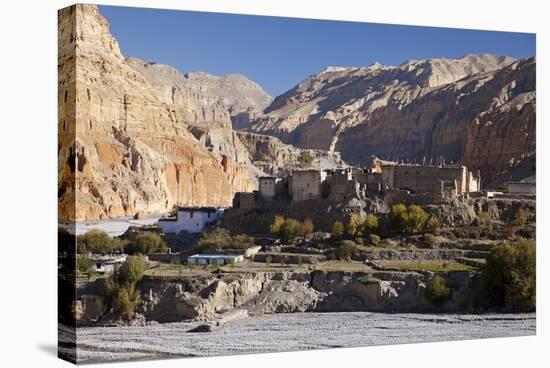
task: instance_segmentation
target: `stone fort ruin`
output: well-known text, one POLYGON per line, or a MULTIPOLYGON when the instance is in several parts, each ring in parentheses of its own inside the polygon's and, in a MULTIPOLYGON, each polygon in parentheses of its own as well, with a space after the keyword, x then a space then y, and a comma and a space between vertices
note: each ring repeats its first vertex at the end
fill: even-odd
POLYGON ((242 192, 235 195, 233 206, 237 208, 256 208, 277 201, 299 201, 324 199, 338 203, 348 202, 352 199, 383 198, 387 203, 406 202, 413 202, 421 204, 437 203, 448 200, 466 198, 469 193, 481 191, 481 180, 479 172, 474 174, 462 165, 436 165, 404 164, 392 161, 384 161, 374 156, 365 168, 352 167, 326 170, 307 169, 303 170, 293 170, 289 175, 282 177, 267 176, 259 178, 259 189, 251 193, 247 192, 242 192))

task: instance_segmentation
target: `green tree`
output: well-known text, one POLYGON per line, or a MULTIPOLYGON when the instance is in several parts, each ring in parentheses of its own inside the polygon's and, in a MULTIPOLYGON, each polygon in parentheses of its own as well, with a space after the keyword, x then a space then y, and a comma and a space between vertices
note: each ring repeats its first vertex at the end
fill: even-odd
POLYGON ((338 239, 342 237, 344 233, 344 226, 342 222, 341 221, 337 221, 332 225, 331 232, 332 238, 338 239))
POLYGON ((389 213, 389 222, 392 229, 396 231, 402 232, 406 230, 409 222, 408 217, 407 207, 403 204, 397 204, 392 206, 389 213))
POLYGON ((284 225, 285 221, 284 217, 280 215, 276 215, 274 219, 274 221, 270 226, 270 230, 272 234, 278 236, 278 237, 282 237, 282 229, 284 225))
POLYGON ((298 236, 303 235, 303 228, 302 224, 298 221, 294 219, 285 219, 284 224, 281 230, 283 239, 289 242, 293 242, 298 236))
POLYGON ((437 217, 433 216, 431 216, 426 223, 424 229, 425 227, 425 231, 432 233, 436 233, 440 229, 441 225, 440 222, 437 217))
POLYGON ((444 278, 438 275, 436 275, 430 279, 427 285, 426 290, 426 295, 428 299, 437 304, 439 304, 449 300, 452 294, 452 290, 447 286, 444 278))
POLYGON ((85 274, 88 278, 89 279, 96 273, 94 264, 87 255, 79 255, 77 259, 77 269, 79 273, 85 274))
POLYGON ((247 249, 256 245, 255 242, 255 238, 251 236, 244 234, 240 234, 233 237, 231 241, 231 248, 234 249, 247 249))
POLYGON ((303 232, 305 236, 310 237, 311 237, 311 235, 314 231, 314 225, 311 219, 310 218, 306 218, 303 223, 303 232))
POLYGON ((397 204, 392 206, 389 215, 389 220, 391 228, 396 231, 403 232, 417 232, 423 229, 428 217, 425 211, 419 205, 411 205, 407 208, 404 204, 397 204))
POLYGON ((481 280, 483 292, 483 301, 486 306, 493 307, 510 309, 516 311, 534 311, 536 307, 536 248, 534 242, 521 238, 512 243, 503 243, 493 247, 485 264, 482 268, 481 280))
POLYGON ((148 262, 144 258, 136 256, 128 256, 126 260, 120 267, 116 274, 116 281, 121 284, 126 285, 130 285, 135 284, 140 281, 148 267, 148 262))
POLYGON ((126 285, 121 287, 117 288, 116 293, 113 298, 112 302, 113 314, 118 317, 124 319, 130 319, 135 313, 136 307, 141 303, 141 299, 138 292, 133 285, 126 285))
POLYGON ((166 244, 162 239, 158 233, 149 232, 145 232, 136 236, 137 237, 124 248, 128 250, 128 253, 132 254, 147 255, 158 252, 167 252, 168 248, 166 244))
POLYGON ((372 234, 377 232, 379 225, 377 216, 373 214, 368 214, 365 219, 364 224, 364 229, 367 233, 372 234))
POLYGON ((233 240, 230 233, 227 229, 221 228, 217 228, 209 232, 203 233, 201 238, 198 242, 196 247, 198 251, 214 251, 223 249, 228 248, 233 244, 233 240))
POLYGON ((302 167, 310 167, 313 161, 313 157, 309 151, 303 151, 300 156, 299 159, 299 161, 302 167))
POLYGON ((359 214, 353 213, 350 217, 347 226, 347 233, 353 238, 358 237, 362 237, 363 233, 363 226, 364 220, 359 214))
POLYGON ((347 261, 351 260, 352 255, 356 247, 354 242, 347 240, 343 240, 338 247, 335 252, 336 257, 338 260, 347 261))
POLYGON ((113 252, 113 243, 112 239, 105 231, 98 229, 91 229, 84 234, 77 237, 77 241, 78 251, 79 254, 91 253, 96 254, 107 254, 113 252))
POLYGON ((129 256, 121 266, 111 277, 104 279, 100 291, 105 303, 111 307, 114 316, 118 318, 129 319, 134 315, 136 307, 140 304, 141 300, 136 287, 137 283, 142 279, 144 273, 148 266, 147 262, 144 258, 135 256, 129 256))
POLYGON ((416 205, 410 205, 407 211, 408 214, 407 219, 407 230, 410 232, 417 232, 421 230, 424 226, 428 218, 428 216, 424 210, 420 206, 416 205))
POLYGON ((371 244, 372 244, 376 245, 380 243, 380 236, 379 236, 375 234, 370 234, 369 239, 371 244))

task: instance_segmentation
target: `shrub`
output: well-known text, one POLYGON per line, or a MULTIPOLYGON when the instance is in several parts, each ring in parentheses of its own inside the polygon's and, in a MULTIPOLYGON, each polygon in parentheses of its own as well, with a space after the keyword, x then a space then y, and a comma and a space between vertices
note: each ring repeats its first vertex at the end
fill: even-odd
POLYGON ((430 233, 425 233, 424 235, 423 233, 422 239, 424 242, 430 245, 434 245, 436 241, 436 239, 434 235, 430 233))
POLYGON ((403 204, 397 204, 393 205, 389 213, 389 222, 392 229, 396 231, 402 232, 406 230, 408 225, 408 215, 406 206, 403 204))
POLYGON ((421 230, 424 226, 428 218, 428 216, 424 210, 420 206, 416 205, 410 205, 407 211, 408 214, 407 219, 407 230, 410 232, 417 232, 421 230))
POLYGON ((274 221, 270 226, 270 229, 271 233, 277 236, 281 237, 281 230, 285 222, 285 218, 284 217, 280 215, 276 215, 274 221))
POLYGON ((426 222, 425 226, 424 228, 426 232, 432 233, 436 233, 440 230, 441 226, 440 222, 437 217, 433 216, 431 216, 426 222))
POLYGON ((526 224, 527 223, 529 218, 529 214, 527 210, 524 208, 519 208, 516 212, 515 217, 513 223, 514 224, 518 226, 522 226, 526 224))
POLYGON ((118 283, 128 285, 135 284, 140 281, 144 273, 148 267, 148 262, 144 258, 135 256, 128 256, 125 262, 120 266, 119 270, 115 273, 115 277, 118 283))
POLYGON ((308 167, 312 164, 313 160, 313 157, 309 151, 303 151, 300 156, 299 159, 299 161, 302 167, 308 167))
POLYGON ((93 263, 86 254, 82 256, 79 256, 77 260, 77 270, 82 273, 87 273, 90 268, 93 268, 93 263))
POLYGON ((292 242, 298 237, 298 236, 303 235, 303 227, 301 223, 294 219, 285 219, 284 224, 281 230, 282 234, 281 233, 282 237, 285 241, 292 242))
POLYGON ((513 240, 515 237, 515 231, 513 227, 511 226, 509 226, 504 229, 504 235, 507 240, 513 240))
POLYGON ((355 250, 355 246, 354 242, 347 240, 345 240, 340 243, 339 247, 335 250, 335 255, 338 260, 350 260, 354 250, 355 250))
POLYGON ((118 318, 128 319, 132 317, 135 312, 136 307, 140 304, 141 300, 136 288, 137 282, 139 282, 148 266, 147 261, 141 257, 129 256, 119 269, 108 279, 104 279, 100 289, 100 293, 106 303, 112 307, 113 315, 118 318))
POLYGON ((119 251, 120 253, 124 253, 126 248, 130 242, 131 241, 124 239, 114 238, 112 239, 111 240, 111 247, 112 251, 119 251))
POLYGON ((482 302, 489 307, 505 308, 517 311, 534 311, 536 306, 536 248, 534 242, 523 239, 519 239, 513 243, 503 243, 493 247, 482 269, 481 279, 483 292, 483 298, 482 302))
POLYGON ((85 274, 88 278, 89 279, 96 273, 94 265, 87 255, 82 255, 84 256, 78 256, 77 261, 77 269, 80 273, 85 274))
POLYGON ((363 227, 364 219, 358 214, 353 213, 350 217, 348 222, 347 229, 348 234, 352 237, 362 237, 363 233, 363 227))
POLYGON ((130 254, 144 255, 148 255, 153 253, 160 252, 164 253, 168 251, 168 248, 166 244, 162 239, 159 234, 151 232, 146 232, 141 234, 137 235, 135 239, 126 245, 125 250, 130 254))
POLYGON ((373 214, 368 214, 365 219, 364 224, 364 229, 367 233, 371 234, 375 233, 378 229, 379 225, 377 216, 373 214))
POLYGON ((331 236, 336 239, 341 238, 344 233, 344 226, 342 222, 341 221, 337 221, 332 225, 331 232, 331 236))
POLYGON ((251 236, 244 234, 234 235, 231 241, 231 247, 234 249, 246 249, 255 246, 255 238, 251 236))
POLYGON ((370 243, 375 245, 379 244, 380 240, 381 240, 379 235, 374 234, 370 234, 369 238, 370 242, 370 243))
POLYGON ((427 285, 426 292, 426 297, 431 301, 437 304, 439 304, 449 300, 452 294, 452 290, 448 287, 446 285, 445 279, 440 276, 436 275, 430 279, 427 285))
POLYGON ((219 250, 230 247, 232 243, 232 238, 230 233, 227 229, 221 228, 217 228, 210 232, 203 233, 200 240, 198 242, 196 247, 198 251, 204 251, 208 250, 212 251, 219 250))
POLYGON ((136 307, 140 304, 141 300, 139 295, 137 291, 133 285, 127 285, 117 289, 116 295, 114 297, 112 301, 113 314, 117 317, 124 319, 130 319, 134 315, 136 307))
POLYGON ((389 215, 389 222, 392 229, 401 232, 417 232, 423 229, 428 219, 428 216, 424 210, 418 205, 411 205, 407 208, 404 204, 395 204, 391 209, 389 215))
POLYGON ((354 239, 354 243, 357 245, 361 245, 360 246, 364 244, 363 239, 364 238, 358 237, 354 239))
POLYGON ((311 237, 311 235, 314 231, 314 225, 311 219, 310 218, 306 218, 303 223, 303 232, 307 237, 311 237))
POLYGON ((487 211, 483 211, 479 213, 479 221, 480 225, 485 226, 487 226, 491 224, 491 219, 490 215, 487 211))
POLYGON ((113 240, 105 231, 97 229, 93 229, 88 231, 84 234, 77 237, 78 253, 81 254, 88 253, 104 254, 113 252, 113 240))

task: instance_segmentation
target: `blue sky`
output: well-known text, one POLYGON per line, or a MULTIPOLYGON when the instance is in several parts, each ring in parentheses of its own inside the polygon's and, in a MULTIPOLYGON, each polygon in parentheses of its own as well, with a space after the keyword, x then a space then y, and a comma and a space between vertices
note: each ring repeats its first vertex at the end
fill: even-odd
POLYGON ((388 65, 399 65, 405 60, 438 57, 456 58, 469 53, 491 53, 521 58, 535 55, 535 34, 468 30, 319 20, 209 13, 108 6, 99 6, 100 11, 109 22, 111 32, 117 39, 124 55, 171 65, 183 72, 204 71, 216 75, 241 73, 259 84, 272 96, 276 96, 291 88, 300 81, 328 66, 362 66, 369 65, 376 61, 388 65))

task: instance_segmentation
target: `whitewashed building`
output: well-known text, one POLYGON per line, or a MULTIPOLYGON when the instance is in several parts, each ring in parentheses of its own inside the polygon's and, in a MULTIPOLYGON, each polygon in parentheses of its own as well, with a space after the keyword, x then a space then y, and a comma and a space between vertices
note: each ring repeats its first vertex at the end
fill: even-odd
POLYGON ((241 254, 237 255, 213 254, 195 254, 187 258, 187 263, 190 265, 206 265, 210 264, 223 265, 232 263, 243 262, 244 260, 244 255, 241 254))
POLYGON ((94 270, 98 273, 103 274, 112 274, 121 264, 125 262, 127 258, 127 254, 123 254, 119 255, 92 255, 89 257, 94 266, 94 270))
POLYGON ((185 231, 189 233, 199 233, 208 225, 214 223, 223 216, 224 210, 223 208, 209 207, 179 207, 175 217, 159 218, 159 225, 164 233, 173 233, 178 234, 182 231, 185 231))

